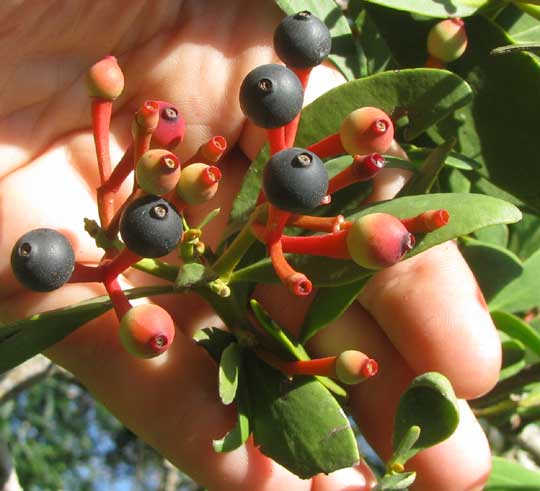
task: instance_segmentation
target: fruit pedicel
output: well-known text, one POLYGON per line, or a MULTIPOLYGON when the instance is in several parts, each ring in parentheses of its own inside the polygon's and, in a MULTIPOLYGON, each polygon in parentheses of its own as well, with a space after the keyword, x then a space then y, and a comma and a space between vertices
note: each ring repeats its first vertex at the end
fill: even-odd
MULTIPOLYGON (((67 282, 101 282, 107 290, 119 320, 119 337, 125 349, 136 357, 150 358, 164 353, 174 340, 174 322, 166 309, 154 304, 132 305, 118 282, 119 275, 145 258, 158 259, 175 252, 185 264, 198 263, 212 273, 207 285, 210 293, 226 297, 230 292, 228 285, 233 272, 256 240, 265 245, 276 275, 293 296, 306 296, 312 292, 312 283, 307 275, 293 268, 285 253, 348 259, 371 271, 387 267, 399 262, 415 244, 415 235, 428 233, 448 223, 449 215, 446 210, 427 210, 418 216, 402 219, 383 213, 366 214, 351 223, 342 216, 318 216, 314 211, 330 203, 334 193, 355 183, 372 179, 385 167, 384 155, 394 143, 394 126, 390 116, 377 107, 359 107, 345 117, 338 131, 304 148, 294 145, 306 87, 312 68, 323 62, 331 51, 331 35, 324 23, 306 10, 284 18, 275 31, 274 48, 285 65, 268 64, 257 67, 247 74, 240 88, 239 100, 242 111, 254 124, 266 130, 270 152, 262 177, 262 186, 256 206, 244 228, 219 255, 203 246, 200 229, 189 228, 183 216, 185 207, 199 205, 212 199, 227 171, 216 166, 227 147, 226 139, 218 135, 203 144, 191 159, 181 163, 172 151, 184 140, 185 122, 178 108, 165 101, 146 100, 135 114, 132 125, 133 141, 118 164, 112 170, 109 148, 109 129, 113 102, 123 91, 124 77, 116 59, 109 55, 90 68, 87 79, 88 92, 92 100, 92 120, 100 183, 96 193, 100 226, 87 220, 87 229, 106 252, 97 267, 77 262, 68 239, 53 229, 38 229, 27 232, 14 245, 11 257, 12 272, 25 288, 41 292, 53 291, 67 282), (330 179, 324 163, 325 158, 348 154, 352 157, 350 165, 330 179), (132 193, 118 210, 114 206, 114 199, 122 184, 132 172, 135 177, 132 193), (303 235, 288 235, 283 232, 288 225, 303 230, 303 235)), ((347 351, 338 356, 292 362, 284 360, 267 350, 255 347, 253 351, 268 364, 287 375, 322 375, 332 377, 346 384, 357 383, 377 373, 377 362, 359 351, 347 351)), ((443 61, 450 61, 450 55, 438 49, 441 34, 431 34, 428 44, 443 61)), ((442 25, 442 32, 459 30, 459 22, 442 25)))

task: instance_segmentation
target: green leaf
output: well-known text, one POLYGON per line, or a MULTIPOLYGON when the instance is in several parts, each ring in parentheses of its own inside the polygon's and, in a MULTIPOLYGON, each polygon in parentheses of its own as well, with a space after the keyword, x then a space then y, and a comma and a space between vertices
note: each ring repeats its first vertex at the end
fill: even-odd
POLYGON ((499 224, 481 229, 474 233, 476 238, 482 242, 485 242, 495 246, 506 248, 508 244, 509 231, 507 226, 503 224, 499 224))
POLYGON ((222 354, 219 366, 219 394, 223 404, 227 405, 233 402, 238 386, 239 373, 242 360, 242 348, 236 343, 230 343, 224 350, 222 354))
POLYGON ((499 382, 519 373, 525 366, 526 362, 525 358, 526 352, 524 344, 515 339, 507 339, 501 343, 502 351, 502 367, 499 376, 499 382))
POLYGON ((221 209, 220 208, 216 208, 208 213, 202 220, 196 228, 200 230, 202 229, 217 217, 221 211, 221 209))
POLYGON ((398 197, 423 194, 429 193, 439 174, 444 165, 446 160, 449 155, 451 150, 455 144, 455 140, 451 140, 432 150, 419 170, 405 185, 398 194, 398 197))
POLYGON ((492 468, 489 480, 484 491, 537 491, 540 487, 540 472, 534 472, 524 467, 516 462, 510 461, 501 457, 494 456, 492 459, 492 468))
POLYGON ((360 72, 359 55, 356 49, 351 30, 348 23, 341 10, 333 0, 275 0, 276 4, 288 15, 296 13, 300 11, 307 10, 322 20, 328 27, 332 37, 332 47, 329 58, 348 80, 352 80, 360 76, 360 72))
POLYGON ((327 474, 336 470, 349 467, 358 463, 359 455, 355 437, 348 420, 338 403, 323 386, 310 377, 296 377, 291 381, 265 364, 253 355, 248 355, 245 361, 249 387, 251 424, 255 442, 263 454, 271 458, 301 478, 306 479, 322 472, 327 474))
POLYGON ((190 288, 201 283, 205 283, 218 277, 210 270, 209 270, 203 265, 199 263, 186 263, 179 268, 175 283, 175 288, 180 289, 190 288))
MULTIPOLYGON (((303 111, 295 145, 304 147, 338 131, 344 117, 357 108, 364 106, 376 106, 395 116, 407 112, 409 125, 406 129, 406 135, 410 139, 415 137, 468 102, 472 94, 469 86, 458 77, 447 71, 428 69, 413 69, 381 73, 344 84, 331 90, 306 107, 303 111)), ((236 224, 246 221, 247 216, 254 206, 259 193, 262 170, 268 158, 268 150, 266 146, 249 168, 231 212, 230 223, 236 224)))
MULTIPOLYGON (((6 324, 0 325, 0 374, 14 367, 58 342, 79 327, 103 314, 113 307, 108 296, 101 296, 63 308, 33 315, 25 319, 19 320, 6 324)), ((171 286, 137 288, 126 291, 126 295, 131 299, 172 292, 171 286)))
POLYGON ((510 234, 508 242, 508 247, 522 259, 526 259, 529 257, 540 248, 540 217, 534 214, 524 213, 523 215, 523 219, 510 227, 510 234))
POLYGON ((223 452, 229 452, 235 450, 245 443, 250 435, 249 410, 249 399, 248 390, 244 379, 244 375, 241 371, 236 403, 237 413, 237 420, 235 426, 221 439, 217 440, 213 440, 212 444, 215 451, 220 453, 223 452))
POLYGON ((354 21, 358 35, 357 41, 359 48, 361 64, 362 77, 384 71, 391 61, 392 57, 390 51, 373 20, 366 10, 362 9, 354 21))
POLYGON ((398 474, 389 474, 385 475, 377 485, 374 491, 387 491, 402 490, 407 488, 413 484, 416 478, 416 472, 405 472, 398 474))
POLYGON ((495 21, 501 28, 505 30, 510 37, 517 43, 529 43, 540 42, 540 25, 537 19, 521 11, 515 5, 509 4, 495 19, 495 21))
POLYGON ((472 104, 459 111, 457 124, 446 124, 442 131, 443 135, 454 135, 457 129, 460 148, 463 153, 474 157, 483 164, 482 174, 496 185, 536 208, 540 207, 540 192, 537 183, 540 179, 540 169, 536 164, 538 153, 534 130, 540 126, 540 98, 530 96, 536 93, 540 83, 540 66, 537 60, 524 53, 516 53, 504 56, 491 56, 487 54, 495 47, 512 44, 513 40, 493 23, 481 17, 475 17, 467 20, 466 26, 469 39, 469 46, 464 56, 452 64, 452 68, 469 82, 475 94, 472 104), (516 161, 516 148, 519 156, 519 166, 508 166, 509 162, 516 161))
POLYGON ((229 332, 215 327, 210 328, 205 328, 197 331, 193 337, 196 343, 205 349, 214 360, 219 364, 224 350, 232 343, 236 341, 235 336, 229 332))
POLYGON ((452 17, 464 17, 472 15, 487 4, 489 0, 452 0, 444 1, 422 0, 365 0, 368 2, 393 9, 405 11, 426 16, 443 18, 452 17))
POLYGON ((415 378, 401 398, 399 404, 395 418, 395 423, 393 440, 395 449, 412 426, 419 426, 421 430, 420 436, 412 449, 416 452, 436 444, 448 438, 455 430, 459 421, 459 412, 458 403, 450 382, 440 373, 428 372, 415 378))
POLYGON ((533 328, 521 319, 514 315, 507 312, 499 311, 492 311, 491 316, 497 328, 512 338, 516 339, 523 343, 527 348, 540 357, 540 334, 533 328))
MULTIPOLYGON (((521 213, 516 207, 504 201, 488 196, 469 193, 465 194, 433 194, 418 196, 408 196, 372 205, 348 218, 352 220, 368 213, 382 212, 389 213, 399 218, 412 217, 426 210, 445 209, 451 214, 449 224, 433 232, 417 237, 416 245, 408 255, 410 257, 445 241, 469 234, 481 228, 500 223, 513 223, 520 219, 521 213)), ((287 255, 288 260, 295 269, 307 275, 315 287, 338 286, 357 281, 364 277, 371 275, 374 271, 361 268, 351 261, 303 255, 287 255)), ((231 278, 231 282, 244 282, 279 283, 270 260, 266 258, 251 265, 236 271, 231 278)))
POLYGON ((516 277, 497 293, 491 300, 489 305, 492 310, 500 310, 512 312, 524 312, 540 305, 540 250, 522 263, 523 269, 520 275, 516 277))
MULTIPOLYGON (((302 345, 297 341, 282 327, 276 323, 256 300, 252 298, 250 305, 257 319, 261 325, 272 338, 276 341, 277 345, 285 355, 295 360, 309 360, 311 359, 302 345)), ((316 379, 336 395, 343 398, 347 396, 346 391, 339 385, 330 378, 316 375, 316 379)))
POLYGON ((472 270, 488 303, 507 285, 521 274, 523 270, 522 262, 512 253, 504 248, 485 243, 474 239, 466 239, 461 242, 460 249, 469 266, 472 270))
POLYGON ((303 344, 305 343, 314 335, 329 324, 340 317, 359 295, 370 276, 367 276, 359 280, 346 285, 330 288, 321 288, 318 292, 307 314, 301 330, 300 339, 303 344))

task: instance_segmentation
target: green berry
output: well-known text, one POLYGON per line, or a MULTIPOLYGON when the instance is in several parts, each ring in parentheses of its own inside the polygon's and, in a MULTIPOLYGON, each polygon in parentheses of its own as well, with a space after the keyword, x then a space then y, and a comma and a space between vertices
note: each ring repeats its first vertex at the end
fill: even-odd
POLYGON ((450 18, 436 23, 431 29, 428 35, 427 42, 427 48, 429 55, 446 63, 454 61, 463 54, 467 46, 468 41, 464 21, 459 18, 450 18))
POLYGON ((352 259, 360 266, 369 269, 379 269, 391 266, 399 261, 414 245, 414 237, 397 218, 389 214, 381 213, 372 213, 359 218, 352 223, 347 235, 347 247, 352 259))
POLYGON ((121 95, 124 87, 124 77, 122 71, 119 66, 117 60, 114 56, 108 56, 103 59, 92 66, 87 73, 86 84, 89 95, 96 98, 113 101, 121 95))
POLYGON ((394 133, 394 127, 390 117, 383 110, 373 107, 362 107, 350 113, 342 122, 339 133, 342 145, 346 152, 351 155, 364 155, 374 153, 384 154, 388 149, 393 141, 394 133))
POLYGON ((173 190, 177 183, 181 173, 181 168, 177 157, 172 153, 166 150, 158 149, 153 149, 144 153, 137 163, 136 168, 136 178, 139 185, 144 191, 150 194, 161 196, 173 190))
POLYGON ((177 184, 176 189, 177 196, 187 204, 196 205, 206 202, 213 198, 217 191, 219 182, 221 179, 221 172, 219 168, 215 166, 211 166, 203 163, 192 163, 183 169, 177 184))
POLYGON ((130 309, 122 318, 120 324, 120 340, 125 349, 134 356, 142 358, 151 358, 159 355, 168 349, 175 337, 175 329, 174 322, 166 310, 159 306, 154 304, 141 304, 130 309))

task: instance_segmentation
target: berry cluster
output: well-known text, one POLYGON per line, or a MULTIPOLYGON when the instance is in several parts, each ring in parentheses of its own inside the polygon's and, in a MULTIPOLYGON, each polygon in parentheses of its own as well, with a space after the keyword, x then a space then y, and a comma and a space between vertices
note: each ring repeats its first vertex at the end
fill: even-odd
POLYGON ((394 127, 390 116, 380 109, 373 107, 360 107, 346 116, 337 132, 305 148, 293 147, 305 89, 312 68, 324 61, 331 49, 331 38, 329 30, 321 20, 305 10, 285 18, 274 31, 274 49, 286 66, 269 64, 257 67, 246 76, 240 90, 240 105, 245 114, 253 123, 267 131, 271 156, 264 168, 261 193, 258 203, 269 202, 266 223, 254 222, 252 228, 257 238, 266 244, 276 273, 282 282, 294 295, 308 295, 312 289, 311 281, 303 273, 293 270, 283 253, 311 254, 329 257, 351 259, 364 268, 377 269, 396 264, 415 244, 414 232, 425 233, 445 224, 448 220, 447 214, 427 212, 418 217, 402 221, 388 214, 376 213, 366 215, 352 223, 344 220, 341 216, 324 218, 307 215, 316 208, 330 203, 332 194, 351 184, 373 178, 386 164, 382 154, 388 151, 394 140, 394 127), (349 167, 330 179, 322 159, 336 156, 342 154, 350 154, 353 160, 349 167), (282 234, 288 224, 325 234, 295 237, 282 234), (447 218, 436 223, 433 218, 442 214, 447 218))
POLYGON ((43 292, 55 290, 67 282, 102 282, 108 292, 120 322, 120 339, 126 350, 136 356, 147 358, 159 355, 167 349, 174 339, 175 329, 173 321, 167 311, 153 303, 132 306, 118 283, 118 275, 143 258, 158 258, 173 252, 181 242, 184 232, 182 212, 186 206, 204 203, 215 195, 221 176, 219 168, 214 165, 225 152, 227 144, 223 137, 217 136, 202 146, 194 157, 182 165, 172 150, 182 142, 185 130, 185 122, 177 107, 167 102, 150 100, 144 102, 136 113, 132 125, 133 141, 116 167, 111 171, 109 144, 109 130, 113 101, 121 95, 124 85, 123 74, 115 58, 108 56, 88 69, 87 87, 92 103, 92 123, 101 184, 97 191, 98 210, 103 234, 109 239, 105 254, 99 265, 91 266, 77 262, 71 244, 67 238, 55 230, 43 228, 27 232, 14 245, 11 258, 12 269, 16 278, 28 289, 43 292), (124 181, 133 172, 135 176, 133 191, 118 211, 114 207, 114 199, 124 181), (118 248, 116 239, 118 232, 123 242, 118 248))
MULTIPOLYGON (((11 261, 14 274, 26 288, 43 292, 55 290, 67 282, 101 282, 106 288, 119 320, 119 337, 125 349, 136 356, 146 358, 162 354, 173 341, 175 329, 172 317, 162 308, 153 304, 132 305, 119 285, 118 276, 143 258, 161 258, 176 250, 184 262, 198 261, 210 272, 209 289, 227 296, 230 274, 249 247, 238 247, 234 242, 213 263, 200 240, 201 230, 187 229, 182 213, 187 206, 195 206, 210 200, 216 192, 223 173, 216 165, 228 145, 223 137, 216 136, 204 144, 190 160, 180 163, 173 151, 184 139, 185 121, 176 106, 163 101, 147 100, 134 115, 132 126, 132 143, 118 164, 112 169, 109 148, 109 130, 113 101, 121 95, 124 84, 123 74, 115 58, 108 56, 90 68, 86 82, 92 103, 93 134, 101 183, 96 192, 104 257, 97 266, 78 263, 68 239, 52 229, 37 229, 24 234, 13 247, 11 261), (131 172, 135 177, 132 193, 118 210, 114 208, 115 196, 131 172)), ((245 228, 252 242, 257 239, 265 244, 277 275, 294 295, 308 295, 312 290, 311 280, 288 263, 285 253, 307 254, 352 260, 362 267, 375 270, 395 264, 415 245, 414 233, 427 233, 446 224, 450 216, 443 210, 426 211, 415 217, 401 220, 389 214, 370 213, 350 223, 342 216, 324 217, 311 214, 315 209, 330 202, 334 193, 354 183, 371 179, 386 165, 383 156, 394 143, 394 127, 391 117, 378 107, 361 107, 348 114, 336 132, 304 148, 294 146, 305 90, 312 69, 324 61, 331 49, 331 36, 324 23, 309 12, 303 11, 285 18, 276 29, 274 39, 275 51, 286 65, 270 64, 257 67, 246 76, 240 88, 240 106, 249 119, 267 132, 271 155, 265 166, 257 208, 245 228), (323 160, 342 154, 352 155, 350 165, 330 179, 323 160), (283 233, 287 225, 318 233, 314 235, 291 236, 283 233)), ((327 375, 348 383, 356 383, 376 373, 378 364, 366 355, 356 351, 317 360, 286 362, 259 348, 254 348, 260 357, 285 374, 327 375)))

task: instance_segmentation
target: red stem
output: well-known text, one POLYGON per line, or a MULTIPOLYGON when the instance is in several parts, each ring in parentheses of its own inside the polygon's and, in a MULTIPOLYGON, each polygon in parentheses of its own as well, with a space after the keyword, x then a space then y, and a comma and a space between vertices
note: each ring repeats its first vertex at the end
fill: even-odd
POLYGON ((345 223, 344 217, 340 215, 333 217, 324 217, 301 215, 292 215, 287 222, 287 226, 292 226, 314 231, 331 233, 341 230, 341 224, 345 223))
POLYGON ((351 257, 348 251, 347 244, 347 238, 348 230, 340 230, 340 231, 323 235, 303 236, 287 236, 283 235, 281 238, 282 250, 286 253, 290 253, 312 255, 342 259, 350 259, 351 257))
POLYGON ((215 163, 219 161, 227 149, 228 146, 227 141, 224 136, 214 136, 207 142, 201 146, 200 151, 203 158, 207 161, 211 163, 215 163))
POLYGON ((316 154, 321 158, 325 158, 332 157, 343 154, 347 153, 343 147, 339 133, 336 133, 325 138, 307 147, 307 150, 311 151, 316 154))
POLYGON ((445 63, 441 60, 437 58, 429 55, 425 63, 425 68, 445 69, 446 67, 445 63))
POLYGON ((275 128, 267 129, 267 136, 270 147, 270 154, 273 155, 278 152, 286 148, 285 136, 284 127, 275 128))
POLYGON ((103 269, 98 266, 90 266, 86 265, 76 262, 73 273, 68 281, 70 283, 78 283, 99 282, 103 282, 103 269))
POLYGON ((109 142, 110 123, 112 111, 112 101, 105 100, 97 98, 92 98, 92 117, 93 133, 101 185, 109 178, 111 170, 111 166, 109 142))
POLYGON ((385 160, 380 154, 375 153, 365 156, 355 155, 352 164, 330 179, 328 187, 328 193, 331 194, 357 182, 366 181, 373 178, 385 165, 385 160))
POLYGON ((127 248, 124 248, 109 262, 102 266, 104 273, 103 272, 104 277, 116 277, 143 258, 131 251, 127 248))
POLYGON ((401 221, 408 231, 412 233, 428 233, 444 226, 450 221, 450 215, 448 211, 443 209, 439 210, 431 210, 423 212, 414 217, 403 219, 401 221))
POLYGON ((288 263, 284 257, 280 239, 268 245, 269 253, 275 271, 283 284, 296 296, 305 296, 310 294, 312 290, 312 284, 308 278, 302 273, 295 271, 288 263))
MULTIPOLYGON (((284 127, 285 142, 286 148, 293 147, 296 136, 297 130, 301 115, 301 111, 293 120, 284 127)), ((300 68, 288 67, 296 74, 300 81, 304 90, 306 89, 312 69, 311 67, 307 68, 300 68)))
POLYGON ((119 322, 123 317, 132 307, 129 301, 125 295, 120 285, 116 276, 106 276, 104 280, 104 285, 111 300, 117 316, 119 322))

